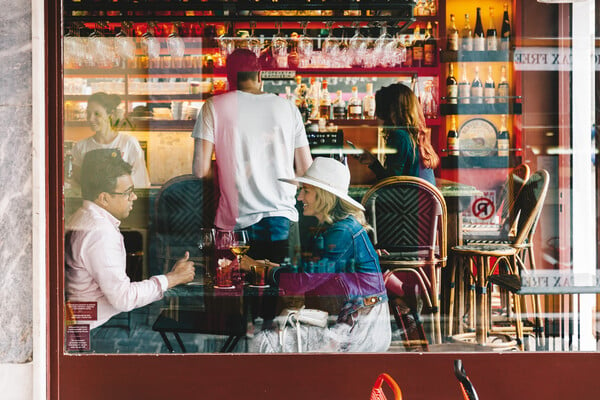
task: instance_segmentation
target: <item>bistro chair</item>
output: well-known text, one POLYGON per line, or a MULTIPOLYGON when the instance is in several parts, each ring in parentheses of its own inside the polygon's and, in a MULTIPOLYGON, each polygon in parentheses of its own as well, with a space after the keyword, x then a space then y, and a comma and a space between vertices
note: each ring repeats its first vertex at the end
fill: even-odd
MULTIPOLYGON (((454 284, 459 271, 467 271, 466 275, 475 287, 475 306, 471 303, 470 312, 471 320, 475 318, 475 340, 481 344, 486 344, 488 336, 488 329, 491 325, 491 312, 488 303, 488 288, 491 276, 502 263, 511 274, 518 276, 526 269, 526 255, 533 259, 532 240, 547 192, 549 183, 549 175, 547 171, 541 169, 531 176, 521 190, 515 201, 514 210, 516 218, 514 235, 510 233, 505 243, 481 244, 470 244, 452 247, 455 262, 452 266, 451 275, 451 300, 454 296, 454 284), (473 316, 473 308, 477 310, 473 316)), ((515 314, 515 325, 516 341, 519 348, 523 350, 522 336, 523 330, 520 311, 521 307, 520 301, 513 301, 515 314)), ((452 336, 453 303, 451 301, 449 315, 449 331, 452 336)), ((472 335, 457 334, 453 337, 460 340, 472 335)), ((541 328, 536 318, 536 335, 541 334, 541 328)), ((511 345, 503 342, 502 347, 511 345)))
POLYGON ((190 251, 190 255, 193 261, 197 255, 200 228, 212 226, 217 202, 214 186, 212 180, 196 178, 192 173, 172 178, 163 185, 155 201, 154 224, 154 230, 158 244, 158 251, 157 258, 164 261, 161 272, 167 272, 173 262, 182 256, 185 251, 190 251))
POLYGON ((380 262, 385 278, 392 311, 399 328, 402 328, 402 316, 395 300, 405 294, 394 289, 392 277, 416 283, 418 289, 415 294, 420 293, 425 301, 428 310, 432 315, 431 333, 434 343, 441 343, 441 332, 439 298, 439 269, 446 264, 447 216, 446 205, 443 196, 437 188, 421 178, 405 176, 395 176, 383 180, 374 185, 364 196, 362 200, 369 222, 373 228, 373 240, 376 248, 386 250, 390 255, 380 255, 380 262))
POLYGON ((499 240, 506 240, 505 238, 512 227, 515 220, 514 205, 516 199, 523 186, 529 178, 530 174, 530 167, 526 164, 520 164, 514 168, 508 175, 500 190, 496 203, 496 210, 500 210, 500 222, 497 224, 467 224, 463 225, 463 240, 465 244, 474 243, 487 243, 499 240))

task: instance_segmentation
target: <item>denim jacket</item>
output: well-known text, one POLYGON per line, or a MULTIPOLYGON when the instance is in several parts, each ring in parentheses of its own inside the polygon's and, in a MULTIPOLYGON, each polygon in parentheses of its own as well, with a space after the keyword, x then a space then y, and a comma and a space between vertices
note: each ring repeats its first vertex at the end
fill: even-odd
POLYGON ((314 241, 313 255, 320 258, 319 266, 331 266, 327 271, 290 273, 284 273, 280 275, 280 286, 288 295, 303 295, 317 297, 330 298, 335 297, 338 301, 338 313, 343 308, 347 308, 349 303, 353 303, 353 311, 363 307, 361 300, 368 296, 379 295, 382 301, 386 299, 385 289, 377 254, 365 230, 354 217, 350 216, 343 220, 336 222, 323 232, 315 236, 314 241), (331 271, 335 264, 336 272, 331 271))

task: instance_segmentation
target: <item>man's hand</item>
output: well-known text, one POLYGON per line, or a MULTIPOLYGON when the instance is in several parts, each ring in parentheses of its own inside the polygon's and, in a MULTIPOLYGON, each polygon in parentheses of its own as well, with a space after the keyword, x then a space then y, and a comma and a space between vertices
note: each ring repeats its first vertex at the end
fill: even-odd
POLYGON ((186 251, 184 257, 178 260, 173 267, 172 270, 165 275, 168 280, 168 288, 169 288, 192 281, 194 278, 195 272, 194 263, 191 261, 189 261, 189 252, 186 251))

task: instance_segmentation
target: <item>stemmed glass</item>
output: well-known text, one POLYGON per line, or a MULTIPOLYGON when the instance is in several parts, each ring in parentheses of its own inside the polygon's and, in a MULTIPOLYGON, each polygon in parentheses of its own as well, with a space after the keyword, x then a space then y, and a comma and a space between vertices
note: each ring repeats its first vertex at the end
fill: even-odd
POLYGON ((179 36, 178 31, 178 27, 174 26, 172 33, 170 33, 167 39, 167 46, 172 60, 172 64, 173 68, 181 68, 183 65, 183 60, 185 52, 185 43, 183 39, 179 36))
POLYGON ((135 58, 136 44, 133 38, 128 35, 127 31, 130 26, 128 23, 124 22, 123 21, 121 30, 115 35, 114 47, 116 52, 120 59, 121 65, 124 68, 128 66, 135 58))
POLYGON ((281 22, 277 26, 278 30, 276 34, 272 37, 271 48, 273 59, 274 57, 279 68, 288 68, 287 55, 288 44, 286 39, 281 33, 281 22))
POLYGON ((150 68, 155 68, 159 66, 160 48, 160 44, 156 38, 153 33, 153 28, 149 23, 148 29, 142 36, 142 45, 145 51, 148 58, 150 68))
POLYGON ((378 65, 385 67, 389 65, 391 57, 393 57, 393 53, 389 45, 394 43, 393 39, 387 32, 387 27, 385 24, 381 24, 380 36, 375 40, 373 55, 374 60, 377 60, 378 65))
POLYGON ((310 65, 310 61, 313 51, 313 39, 307 35, 307 23, 303 23, 303 31, 302 35, 298 40, 298 53, 300 60, 300 68, 306 68, 310 65))
POLYGON ((215 239, 215 230, 211 228, 201 228, 200 233, 200 237, 197 246, 201 252, 203 257, 203 261, 205 269, 205 279, 210 283, 213 279, 213 272, 212 255, 214 251, 215 239))
POLYGON ((329 33, 327 37, 324 41, 322 47, 322 51, 323 57, 325 62, 328 67, 334 67, 337 57, 339 53, 339 41, 333 35, 332 23, 327 23, 329 33))
POLYGON ((255 23, 250 23, 251 30, 250 32, 250 36, 247 38, 248 48, 251 51, 255 54, 258 59, 262 50, 262 44, 259 38, 255 36, 254 31, 255 33, 255 23))
POLYGON ((362 66, 367 50, 367 45, 366 41, 364 37, 360 32, 360 24, 356 22, 355 27, 355 33, 349 41, 349 48, 348 50, 351 61, 350 64, 355 67, 362 66))
POLYGON ((230 247, 231 252, 236 256, 238 262, 238 266, 241 266, 241 260, 244 254, 250 249, 249 236, 247 230, 236 230, 232 231, 230 247))

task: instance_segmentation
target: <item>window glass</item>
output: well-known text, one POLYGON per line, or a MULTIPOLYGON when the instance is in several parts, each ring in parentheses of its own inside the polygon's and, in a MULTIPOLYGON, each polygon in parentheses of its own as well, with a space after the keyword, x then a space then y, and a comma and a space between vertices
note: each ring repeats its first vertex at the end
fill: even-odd
POLYGON ((414 20, 405 27, 318 23, 320 28, 296 24, 195 22, 174 13, 171 22, 122 21, 99 24, 85 15, 69 15, 64 37, 65 353, 197 353, 473 351, 587 351, 596 349, 596 223, 595 114, 597 54, 593 5, 585 3, 566 7, 538 2, 493 2, 480 9, 465 1, 418 2, 414 20))

